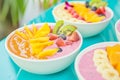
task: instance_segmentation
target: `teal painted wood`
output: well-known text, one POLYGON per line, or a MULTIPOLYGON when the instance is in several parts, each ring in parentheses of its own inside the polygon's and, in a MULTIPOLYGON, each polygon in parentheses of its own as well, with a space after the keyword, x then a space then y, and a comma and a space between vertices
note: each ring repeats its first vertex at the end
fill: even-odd
MULTIPOLYGON (((11 59, 8 55, 7 51, 5 49, 5 45, 4 47, 5 41, 5 39, 4 39, 0 41, 0 80, 77 80, 77 77, 74 70, 74 63, 71 64, 73 65, 71 65, 66 69, 58 73, 53 74, 49 75, 38 75, 30 73, 27 72, 18 67, 11 59)), ((101 42, 110 41, 117 41, 114 29, 115 25, 114 27, 116 21, 120 18, 120 9, 119 11, 120 4, 120 0, 107 0, 109 5, 108 5, 114 12, 114 16, 113 18, 106 29, 98 35, 88 38, 84 39, 84 41, 81 49, 83 49, 90 45, 101 42)), ((46 12, 45 12, 41 14, 28 23, 29 24, 42 22, 55 22, 55 21, 52 15, 52 12, 51 12, 53 8, 48 9, 46 12)))

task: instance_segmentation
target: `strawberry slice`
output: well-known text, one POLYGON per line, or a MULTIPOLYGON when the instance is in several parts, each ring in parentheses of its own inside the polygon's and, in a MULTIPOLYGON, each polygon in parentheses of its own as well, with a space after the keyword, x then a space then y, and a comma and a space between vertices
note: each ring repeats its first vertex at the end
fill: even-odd
POLYGON ((98 14, 105 14, 105 7, 101 7, 97 9, 96 12, 98 14))
POLYGON ((68 38, 69 41, 75 42, 79 40, 79 36, 77 32, 73 32, 68 38))
POLYGON ((54 40, 58 38, 58 35, 50 33, 49 36, 49 40, 54 40))
POLYGON ((65 46, 65 43, 63 39, 62 38, 58 38, 56 41, 56 45, 60 47, 61 46, 65 46))

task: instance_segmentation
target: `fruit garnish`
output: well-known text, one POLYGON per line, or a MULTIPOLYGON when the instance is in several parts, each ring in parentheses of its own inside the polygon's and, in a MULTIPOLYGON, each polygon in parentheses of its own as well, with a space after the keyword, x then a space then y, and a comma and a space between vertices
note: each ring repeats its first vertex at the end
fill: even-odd
POLYGON ((69 41, 75 42, 79 40, 79 36, 77 32, 73 32, 68 38, 69 41))
POLYGON ((58 35, 51 33, 49 35, 49 40, 54 40, 58 38, 58 35))
POLYGON ((117 44, 113 46, 107 46, 106 48, 106 52, 107 50, 109 60, 112 66, 117 70, 118 70, 118 71, 120 75, 120 44, 117 44))
POLYGON ((50 28, 48 24, 46 23, 44 24, 43 24, 41 28, 37 31, 34 37, 36 38, 46 36, 50 33, 50 28))
POLYGON ((77 28, 75 26, 71 25, 67 25, 63 27, 62 27, 59 32, 59 34, 69 35, 73 33, 71 32, 74 32, 77 28))
POLYGON ((64 22, 63 20, 58 20, 60 21, 57 21, 53 29, 53 33, 56 34, 57 34, 59 29, 63 26, 64 22))
POLYGON ((69 7, 73 7, 73 5, 69 4, 66 0, 65 4, 65 8, 63 9, 68 9, 69 7))
POLYGON ((56 54, 57 53, 59 49, 57 48, 53 49, 50 49, 44 50, 40 52, 39 53, 36 57, 40 59, 47 59, 48 56, 52 56, 56 54))
POLYGON ((56 52, 62 52, 63 51, 62 48, 58 48, 58 51, 56 52))
POLYGON ((105 16, 105 8, 103 7, 101 7, 97 9, 96 12, 98 14, 104 14, 105 16))
POLYGON ((66 36, 64 34, 60 34, 59 37, 60 37, 64 40, 66 40, 66 36))
POLYGON ((56 44, 58 47, 65 46, 65 42, 62 38, 58 38, 56 41, 56 44))
POLYGON ((102 6, 104 7, 107 6, 107 2, 106 2, 103 0, 91 0, 89 3, 90 6, 96 6, 98 8, 102 6))

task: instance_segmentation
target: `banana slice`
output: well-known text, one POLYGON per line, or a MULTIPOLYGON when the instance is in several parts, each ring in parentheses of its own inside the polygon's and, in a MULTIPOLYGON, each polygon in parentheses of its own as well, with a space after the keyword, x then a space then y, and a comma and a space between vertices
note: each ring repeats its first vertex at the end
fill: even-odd
POLYGON ((119 75, 118 72, 113 69, 105 69, 102 74, 103 78, 105 78, 105 80, 118 80, 119 79, 119 75))
POLYGON ((102 76, 105 80, 120 80, 119 74, 113 67, 110 63, 107 56, 107 52, 105 50, 101 49, 98 49, 94 51, 93 60, 94 61, 94 65, 95 65, 97 70, 102 76))

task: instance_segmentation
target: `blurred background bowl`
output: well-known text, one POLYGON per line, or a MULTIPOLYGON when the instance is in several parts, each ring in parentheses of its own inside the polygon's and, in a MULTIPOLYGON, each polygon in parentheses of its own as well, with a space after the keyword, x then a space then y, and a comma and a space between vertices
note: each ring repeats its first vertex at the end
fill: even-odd
MULTIPOLYGON (((76 22, 68 20, 58 17, 55 13, 56 9, 58 8, 59 10, 59 6, 65 5, 63 4, 65 3, 60 3, 62 4, 58 4, 57 7, 56 5, 52 12, 53 15, 55 20, 57 21, 62 19, 63 21, 64 19, 65 24, 70 24, 75 25, 78 29, 78 30, 84 38, 93 36, 98 34, 104 30, 106 28, 110 21, 113 17, 113 15, 114 15, 112 10, 108 7, 104 8, 107 10, 105 11, 108 11, 110 15, 104 20, 99 22, 91 23, 86 23, 76 22)), ((69 1, 72 2, 85 3, 85 1, 69 1)))

